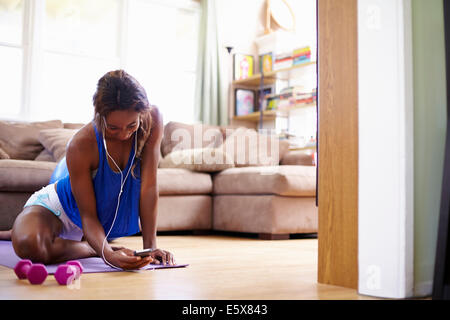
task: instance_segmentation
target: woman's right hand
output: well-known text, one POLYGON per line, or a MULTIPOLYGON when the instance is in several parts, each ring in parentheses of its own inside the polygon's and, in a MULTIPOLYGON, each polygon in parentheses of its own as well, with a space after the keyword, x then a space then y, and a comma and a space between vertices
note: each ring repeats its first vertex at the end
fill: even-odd
POLYGON ((154 261, 154 260, 151 256, 143 257, 138 256, 134 256, 134 251, 123 247, 118 248, 113 248, 113 251, 109 251, 108 253, 104 253, 106 260, 111 264, 117 267, 122 269, 127 270, 139 269, 154 261))

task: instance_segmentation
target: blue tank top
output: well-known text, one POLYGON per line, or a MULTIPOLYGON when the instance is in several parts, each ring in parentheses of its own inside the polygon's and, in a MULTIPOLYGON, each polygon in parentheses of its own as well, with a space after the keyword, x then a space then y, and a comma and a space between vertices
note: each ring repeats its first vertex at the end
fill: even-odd
MULTIPOLYGON (((121 174, 113 171, 109 165, 103 143, 103 138, 93 122, 96 137, 99 155, 99 162, 98 169, 93 180, 96 202, 97 215, 106 235, 110 229, 114 219, 121 182, 121 174)), ((136 158, 137 164, 133 170, 136 178, 133 177, 131 171, 126 180, 120 200, 120 204, 115 222, 108 239, 111 239, 126 236, 133 235, 139 232, 139 215, 140 193, 141 182, 140 175, 140 160, 136 158)), ((65 156, 58 164, 53 173, 49 183, 57 182, 57 193, 62 206, 67 215, 73 223, 82 229, 81 217, 71 189, 70 179, 65 156)), ((133 140, 133 146, 131 150, 126 168, 122 171, 124 179, 129 169, 135 152, 133 140)), ((136 139, 136 133, 133 138, 136 139)))

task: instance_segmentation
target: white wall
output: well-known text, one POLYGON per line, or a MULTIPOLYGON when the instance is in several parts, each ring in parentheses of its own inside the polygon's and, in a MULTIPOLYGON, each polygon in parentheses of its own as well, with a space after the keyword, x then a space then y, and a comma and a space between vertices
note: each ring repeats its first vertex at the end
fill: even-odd
MULTIPOLYGON (((219 34, 224 47, 230 45, 234 47, 234 52, 247 53, 257 55, 257 49, 254 43, 255 38, 264 34, 265 24, 266 0, 218 0, 217 5, 219 14, 218 18, 219 34)), ((296 22, 295 34, 299 45, 316 43, 316 0, 287 0, 294 13, 296 22)), ((274 31, 279 29, 272 21, 272 27, 274 31)))
POLYGON ((413 295, 413 155, 413 103, 412 80, 411 0, 358 0, 358 24, 359 140, 359 191, 358 226, 359 294, 393 298, 405 298, 413 295))
POLYGON ((446 87, 444 27, 443 6, 443 0, 412 0, 414 71, 414 141, 414 177, 415 181, 414 196, 414 269, 415 279, 414 296, 421 296, 431 295, 434 275, 435 259, 440 208, 447 120, 446 108, 447 104, 446 87))
MULTIPOLYGON (((257 59, 258 55, 255 39, 260 36, 264 35, 266 19, 266 0, 217 0, 217 8, 219 13, 218 18, 218 24, 219 40, 222 45, 221 55, 221 60, 226 62, 230 71, 232 70, 232 53, 244 53, 253 55, 255 58, 255 64, 256 72, 259 72, 257 59), (232 46, 233 50, 230 56, 224 47, 232 46)), ((316 17, 316 0, 287 0, 294 13, 296 24, 295 22, 294 40, 293 47, 311 46, 315 47, 317 40, 316 17)), ((313 107, 293 113, 290 122, 290 127, 298 128, 290 132, 308 137, 316 135, 316 111, 313 107), (312 119, 312 126, 304 126, 305 111, 308 120, 312 119)), ((312 66, 303 72, 307 75, 298 74, 295 76, 302 76, 301 83, 305 84, 305 76, 308 80, 307 87, 314 86, 315 88, 316 77, 311 77, 310 72, 315 73, 315 66, 312 66)), ((281 30, 272 19, 271 27, 274 31, 281 30)), ((273 123, 266 123, 262 126, 267 129, 274 128, 273 123)), ((232 81, 232 72, 229 72, 227 84, 232 81)), ((296 81, 291 81, 290 85, 295 85, 296 81)), ((232 99, 232 94, 231 92, 228 99, 232 99)), ((314 48, 313 53, 317 52, 314 48)))
POLYGON ((264 32, 264 27, 260 20, 264 7, 265 0, 221 0, 217 1, 219 38, 223 45, 224 50, 222 51, 226 52, 225 47, 230 46, 234 47, 233 51, 241 53, 256 54, 256 48, 254 45, 255 38, 264 32))

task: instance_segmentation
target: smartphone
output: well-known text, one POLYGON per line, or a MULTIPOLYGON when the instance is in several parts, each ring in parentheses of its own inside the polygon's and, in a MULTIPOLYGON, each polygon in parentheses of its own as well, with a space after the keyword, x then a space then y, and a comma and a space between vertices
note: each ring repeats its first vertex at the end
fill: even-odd
POLYGON ((145 250, 134 251, 134 255, 136 256, 145 257, 150 255, 150 253, 154 250, 152 249, 143 249, 145 250))

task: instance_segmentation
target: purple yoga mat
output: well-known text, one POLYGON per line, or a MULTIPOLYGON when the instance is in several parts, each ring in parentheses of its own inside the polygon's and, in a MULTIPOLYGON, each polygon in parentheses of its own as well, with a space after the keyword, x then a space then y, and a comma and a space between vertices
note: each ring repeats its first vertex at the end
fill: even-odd
MULTIPOLYGON (((113 268, 104 263, 103 259, 96 257, 88 258, 78 259, 84 268, 83 273, 115 272, 126 271, 113 268)), ((17 263, 21 260, 15 253, 11 241, 0 241, 0 265, 10 268, 14 268, 17 263)), ((168 268, 176 268, 185 267, 189 264, 178 264, 173 266, 167 265, 162 265, 150 264, 139 270, 150 270, 168 268)), ((46 265, 47 270, 49 274, 54 274, 58 266, 64 263, 58 263, 60 264, 46 265)))

